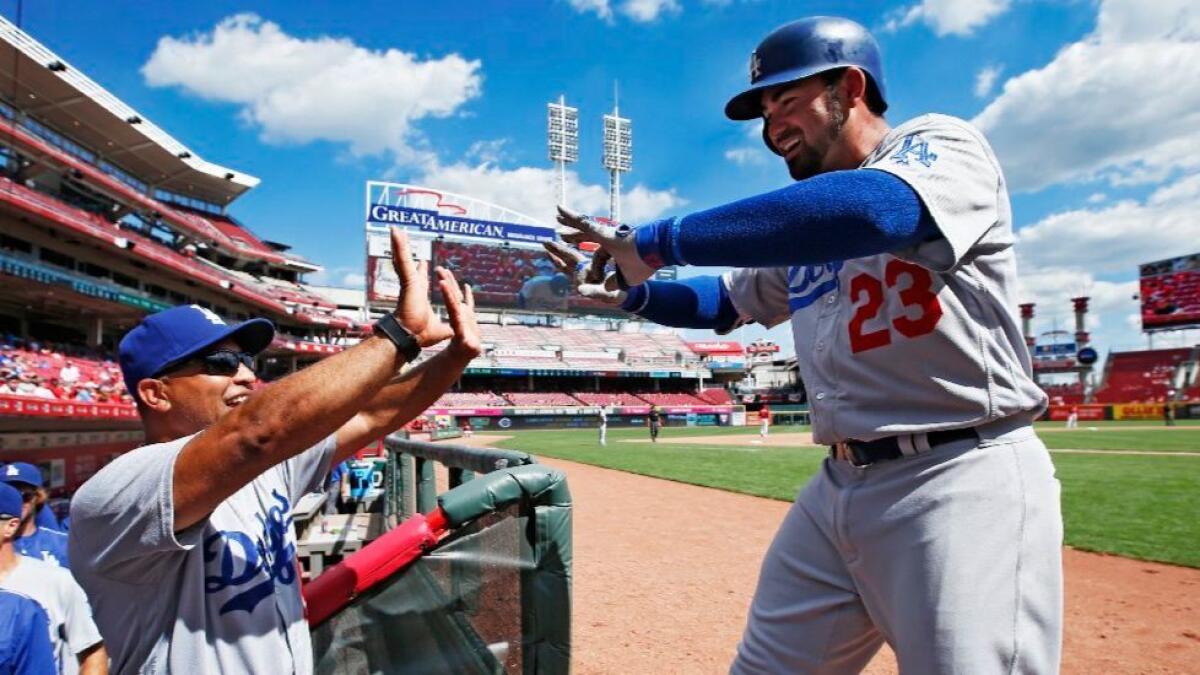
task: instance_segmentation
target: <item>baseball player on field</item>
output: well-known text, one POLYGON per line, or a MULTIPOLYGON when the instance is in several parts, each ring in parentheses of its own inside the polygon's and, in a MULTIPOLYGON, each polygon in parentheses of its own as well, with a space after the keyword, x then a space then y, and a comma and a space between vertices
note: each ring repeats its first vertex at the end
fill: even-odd
POLYGON ((729 101, 724 112, 733 120, 762 120, 766 146, 783 158, 795 183, 782 189, 703 211, 637 226, 609 226, 563 209, 564 242, 600 244, 592 262, 563 242, 546 245, 559 269, 573 271, 577 290, 659 323, 727 331, 748 320, 772 326, 791 320, 801 376, 810 395, 813 439, 830 447, 830 455, 798 496, 766 555, 745 631, 732 667, 734 673, 847 673, 861 670, 886 640, 904 673, 1052 673, 1058 670, 1061 638, 1062 586, 1059 488, 1048 453, 1030 426, 1047 401, 1032 379, 1029 356, 1015 314, 1016 269, 1009 199, 998 161, 981 133, 961 119, 929 113, 892 127, 884 119, 887 97, 878 45, 865 28, 844 18, 813 17, 786 24, 768 35, 751 55, 749 88, 729 101), (670 265, 731 266, 734 272, 670 282, 650 280, 656 268, 670 265))

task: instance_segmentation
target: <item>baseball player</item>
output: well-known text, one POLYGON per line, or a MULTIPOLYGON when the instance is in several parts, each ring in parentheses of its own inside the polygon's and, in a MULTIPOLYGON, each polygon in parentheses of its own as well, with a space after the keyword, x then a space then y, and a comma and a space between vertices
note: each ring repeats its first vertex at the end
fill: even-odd
POLYGON ((660 431, 662 420, 662 416, 661 409, 656 405, 652 405, 648 415, 648 424, 650 435, 652 442, 656 443, 660 431))
POLYGON ((767 438, 771 422, 771 413, 769 408, 765 403, 759 413, 760 419, 760 427, 759 434, 761 438, 767 438))
POLYGON ((884 119, 887 97, 878 45, 865 28, 843 18, 813 17, 786 24, 765 37, 750 58, 750 88, 729 100, 724 112, 733 120, 763 120, 763 142, 784 160, 795 183, 782 189, 703 211, 637 226, 608 226, 562 209, 566 243, 594 242, 602 248, 591 262, 561 241, 546 246, 560 270, 574 270, 578 291, 663 324, 727 331, 748 320, 771 326, 791 320, 801 376, 810 395, 813 439, 830 447, 830 456, 800 493, 766 554, 745 631, 732 667, 734 673, 840 673, 861 671, 885 640, 896 652, 901 673, 1054 673, 1059 668, 1062 594, 1060 489, 1048 454, 1030 426, 1047 402, 1032 378, 1030 360, 1015 314, 1016 269, 1009 200, 999 164, 980 132, 957 118, 929 113, 892 127, 884 119), (734 272, 673 282, 649 280, 656 269, 668 265, 731 266, 734 272))
POLYGON ((54 565, 69 568, 67 549, 67 536, 61 531, 42 526, 37 516, 45 510, 47 495, 43 474, 37 466, 24 462, 13 462, 0 469, 0 480, 19 490, 25 502, 18 538, 14 542, 17 553, 44 561, 54 565))
POLYGON ((599 442, 601 446, 606 446, 606 440, 608 421, 607 407, 601 407, 599 411, 599 442))

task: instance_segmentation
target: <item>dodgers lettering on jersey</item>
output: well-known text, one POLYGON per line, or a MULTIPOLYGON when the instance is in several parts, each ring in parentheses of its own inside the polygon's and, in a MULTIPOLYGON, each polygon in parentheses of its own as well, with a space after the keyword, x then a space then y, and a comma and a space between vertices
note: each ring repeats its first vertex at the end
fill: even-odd
POLYGON ((271 490, 271 496, 277 504, 268 508, 265 516, 258 516, 263 525, 260 533, 251 533, 234 530, 219 530, 204 540, 204 558, 209 570, 219 565, 219 572, 205 576, 205 593, 209 595, 219 594, 230 589, 219 605, 218 613, 222 615, 234 611, 253 613, 259 603, 274 594, 276 585, 289 586, 296 582, 295 544, 288 538, 293 522, 289 500, 277 490, 271 490))
POLYGON ((892 130, 859 168, 894 173, 916 191, 942 233, 942 238, 886 254, 813 266, 735 270, 724 279, 740 315, 771 327, 791 319, 800 373, 808 394, 812 415, 814 440, 825 445, 848 439, 869 440, 886 436, 976 425, 1013 415, 1035 416, 1047 400, 1033 380, 1028 352, 1016 318, 1016 274, 1010 206, 1000 167, 982 135, 965 121, 941 115, 925 115, 892 130))

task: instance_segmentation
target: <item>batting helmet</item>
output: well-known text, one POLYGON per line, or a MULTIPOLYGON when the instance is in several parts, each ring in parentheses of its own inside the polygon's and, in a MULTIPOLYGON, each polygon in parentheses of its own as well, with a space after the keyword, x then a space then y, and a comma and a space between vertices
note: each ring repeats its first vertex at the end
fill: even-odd
POLYGON ((886 100, 881 56, 878 44, 866 28, 851 20, 835 17, 818 16, 797 20, 777 28, 760 43, 752 54, 750 62, 750 88, 734 97, 726 104, 725 113, 732 120, 749 120, 762 116, 761 92, 770 87, 799 80, 829 70, 853 66, 863 70, 874 85, 885 108, 886 100))

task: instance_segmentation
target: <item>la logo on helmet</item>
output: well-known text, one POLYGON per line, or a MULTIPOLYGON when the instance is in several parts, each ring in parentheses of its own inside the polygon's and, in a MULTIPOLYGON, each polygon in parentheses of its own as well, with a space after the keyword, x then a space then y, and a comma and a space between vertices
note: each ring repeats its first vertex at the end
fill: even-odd
POLYGON ((762 75, 762 67, 761 60, 757 51, 753 51, 751 56, 749 68, 750 72, 751 85, 762 75))

